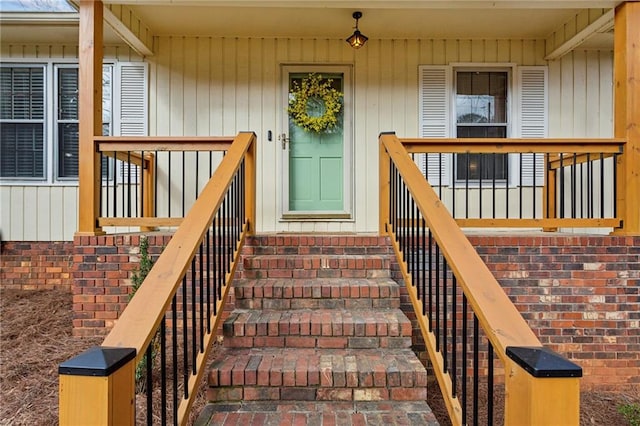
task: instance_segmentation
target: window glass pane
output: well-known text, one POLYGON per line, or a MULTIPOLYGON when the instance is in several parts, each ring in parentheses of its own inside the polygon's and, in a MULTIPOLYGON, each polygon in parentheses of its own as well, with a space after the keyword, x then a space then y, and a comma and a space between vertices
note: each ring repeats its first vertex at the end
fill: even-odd
POLYGON ((43 68, 39 67, 30 68, 28 67, 2 67, 0 74, 0 119, 25 120, 40 120, 44 118, 44 81, 43 68))
POLYGON ((457 178, 460 180, 477 180, 481 179, 486 181, 497 180, 506 180, 507 174, 507 154, 458 154, 456 157, 456 166, 457 178))
POLYGON ((457 123, 506 123, 507 76, 507 72, 458 72, 456 82, 457 87, 456 102, 456 111, 457 123))
POLYGON ((78 120, 78 70, 74 68, 61 68, 58 72, 58 118, 61 120, 78 120))
POLYGON ((7 178, 44 178, 44 144, 43 125, 38 123, 0 123, 0 150, 2 153, 0 163, 0 177, 7 178))
POLYGON ((58 167, 58 173, 60 178, 77 177, 78 175, 78 122, 74 123, 58 123, 58 142, 59 146, 58 167))

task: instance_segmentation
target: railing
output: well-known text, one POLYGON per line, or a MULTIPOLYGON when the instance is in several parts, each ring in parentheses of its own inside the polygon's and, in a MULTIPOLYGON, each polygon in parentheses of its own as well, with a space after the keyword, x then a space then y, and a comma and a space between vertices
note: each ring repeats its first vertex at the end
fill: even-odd
POLYGON ((544 348, 464 235, 457 224, 395 134, 382 134, 380 138, 380 191, 381 233, 389 234, 395 249, 436 377, 453 424, 476 424, 481 417, 491 424, 496 422, 493 390, 498 386, 505 386, 504 424, 579 424, 579 385, 581 368, 544 348))
POLYGON ((401 139, 402 143, 417 163, 422 163, 424 173, 458 224, 463 227, 520 227, 554 229, 560 227, 587 228, 620 228, 623 223, 616 206, 616 193, 622 189, 617 181, 616 168, 625 146, 624 140, 617 139, 401 139), (475 178, 469 177, 473 171, 475 178))
POLYGON ((197 198, 204 185, 210 178, 233 141, 232 137, 157 137, 153 138, 139 137, 95 137, 96 152, 100 155, 100 166, 104 167, 108 165, 109 170, 103 170, 96 176, 102 176, 99 194, 99 216, 96 223, 100 227, 140 227, 144 230, 162 226, 171 227, 178 226, 197 198))
MULTIPOLYGON (((132 299, 101 346, 86 352, 60 365, 60 424, 134 424, 135 376, 146 377, 140 388, 144 388, 145 401, 143 405, 147 424, 186 424, 196 388, 200 385, 206 359, 211 348, 232 276, 235 270, 239 251, 255 223, 255 134, 241 132, 229 147, 224 158, 132 299)), ((133 145, 125 150, 142 152, 141 147, 133 145)))

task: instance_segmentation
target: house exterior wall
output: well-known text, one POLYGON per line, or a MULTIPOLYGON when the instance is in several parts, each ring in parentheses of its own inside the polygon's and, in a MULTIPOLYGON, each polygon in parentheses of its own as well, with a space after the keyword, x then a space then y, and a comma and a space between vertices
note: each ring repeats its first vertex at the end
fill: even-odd
MULTIPOLYGON (((611 137, 613 130, 612 51, 577 50, 550 64, 544 60, 545 40, 371 40, 360 50, 352 49, 341 39, 169 37, 154 38, 154 56, 145 59, 149 64, 149 134, 158 136, 233 135, 239 131, 250 130, 258 134, 257 232, 378 232, 378 134, 383 131, 394 131, 401 137, 418 137, 418 65, 512 63, 518 66, 549 65, 549 137, 611 137), (345 64, 353 66, 354 121, 353 132, 354 220, 314 222, 281 221, 282 151, 278 140, 267 141, 267 132, 283 133, 284 114, 281 68, 283 64, 345 64)), ((71 241, 77 226, 77 183, 22 184, 22 182, 0 182, 0 232, 3 241, 71 241)), ((2 44, 2 62, 77 60, 77 46, 21 45, 2 44)), ((142 61, 127 47, 106 47, 104 60, 142 61)))
MULTIPOLYGON (((341 39, 293 39, 178 37, 159 37, 155 39, 155 57, 149 58, 151 90, 150 135, 231 135, 243 130, 254 130, 258 136, 258 232, 377 232, 378 188, 378 134, 384 131, 394 131, 401 137, 417 137, 419 124, 418 99, 418 66, 460 63, 512 63, 518 66, 548 65, 544 58, 545 40, 371 40, 360 50, 351 49, 341 39), (267 141, 266 135, 270 129, 275 136, 285 131, 281 64, 347 64, 353 66, 354 122, 354 221, 297 222, 281 220, 281 180, 283 167, 282 150, 277 140, 267 141)), ((610 137, 612 133, 612 52, 577 51, 549 65, 549 137, 593 136, 610 137)))
MULTIPOLYGON (((15 180, 0 180, 0 241, 72 241, 78 225, 78 185, 77 180, 58 182, 51 178, 49 171, 47 181, 26 183, 15 180)), ((74 45, 19 45, 3 43, 0 48, 0 61, 4 63, 72 64, 78 61, 78 47, 74 45)), ((104 54, 104 62, 136 62, 143 60, 130 49, 122 46, 106 46, 104 54)), ((54 144, 54 129, 47 124, 45 136, 45 145, 54 144)), ((47 158, 48 169, 53 167, 54 159, 47 158)), ((47 103, 56 101, 46 98, 47 103)))

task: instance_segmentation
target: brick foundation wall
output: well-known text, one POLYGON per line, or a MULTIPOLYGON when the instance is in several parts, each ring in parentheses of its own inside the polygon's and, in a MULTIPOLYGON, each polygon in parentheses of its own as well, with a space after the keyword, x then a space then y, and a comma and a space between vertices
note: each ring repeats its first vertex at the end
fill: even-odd
MULTIPOLYGON (((538 235, 533 236, 469 235, 470 240, 543 344, 577 362, 584 370, 583 388, 588 389, 596 386, 602 390, 621 390, 640 385, 640 237, 538 235)), ((73 290, 74 334, 84 336, 106 334, 128 302, 131 272, 138 268, 140 235, 110 235, 95 237, 77 237, 74 242, 2 242, 0 287, 23 289, 67 288, 73 290)), ((149 251, 155 258, 172 237, 167 234, 151 234, 149 251)), ((410 306, 405 292, 403 306, 410 306)))
POLYGON ((469 239, 542 343, 578 363, 583 369, 584 378, 581 383, 582 389, 617 390, 640 386, 640 237, 596 236, 479 236, 471 235, 469 239))
MULTIPOLYGON (((74 241, 75 247, 73 258, 74 267, 73 272, 74 281, 73 286, 73 334, 77 336, 86 336, 105 335, 113 326, 115 321, 127 305, 131 288, 130 275, 139 267, 140 235, 128 235, 111 235, 87 237, 76 237, 74 241)), ((154 261, 171 239, 171 234, 153 234, 148 236, 149 246, 148 251, 154 261)))
POLYGON ((60 288, 67 290, 72 289, 73 242, 62 241, 58 242, 26 242, 2 241, 0 248, 0 286, 4 289, 37 290, 60 288))

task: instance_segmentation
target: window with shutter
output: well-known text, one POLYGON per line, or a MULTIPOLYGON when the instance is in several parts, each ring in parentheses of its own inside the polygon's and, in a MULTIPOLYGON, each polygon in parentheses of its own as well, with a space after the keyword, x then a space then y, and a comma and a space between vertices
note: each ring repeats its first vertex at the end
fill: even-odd
POLYGON ((2 65, 0 71, 0 178, 45 179, 45 155, 44 138, 45 134, 44 75, 44 66, 7 66, 2 65))
MULTIPOLYGON (((449 137, 450 121, 450 110, 451 68, 443 66, 420 66, 419 71, 419 89, 420 137, 427 138, 444 138, 449 137)), ((451 171, 451 154, 429 154, 423 156, 423 172, 432 186, 439 186, 448 185, 451 171)))
MULTIPOLYGON (((533 67, 519 67, 517 72, 520 91, 518 101, 519 127, 520 131, 519 136, 523 138, 543 138, 547 136, 547 68, 539 66, 533 67)), ((544 181, 544 154, 530 154, 523 154, 520 166, 522 171, 521 186, 533 186, 535 177, 535 186, 542 186, 544 181)))
MULTIPOLYGON (((115 119, 116 125, 115 134, 119 136, 147 136, 148 128, 148 89, 147 78, 148 72, 146 63, 118 63, 116 70, 116 80, 117 78, 115 119)), ((120 181, 127 182, 138 182, 139 178, 138 168, 119 161, 118 167, 120 181)))

